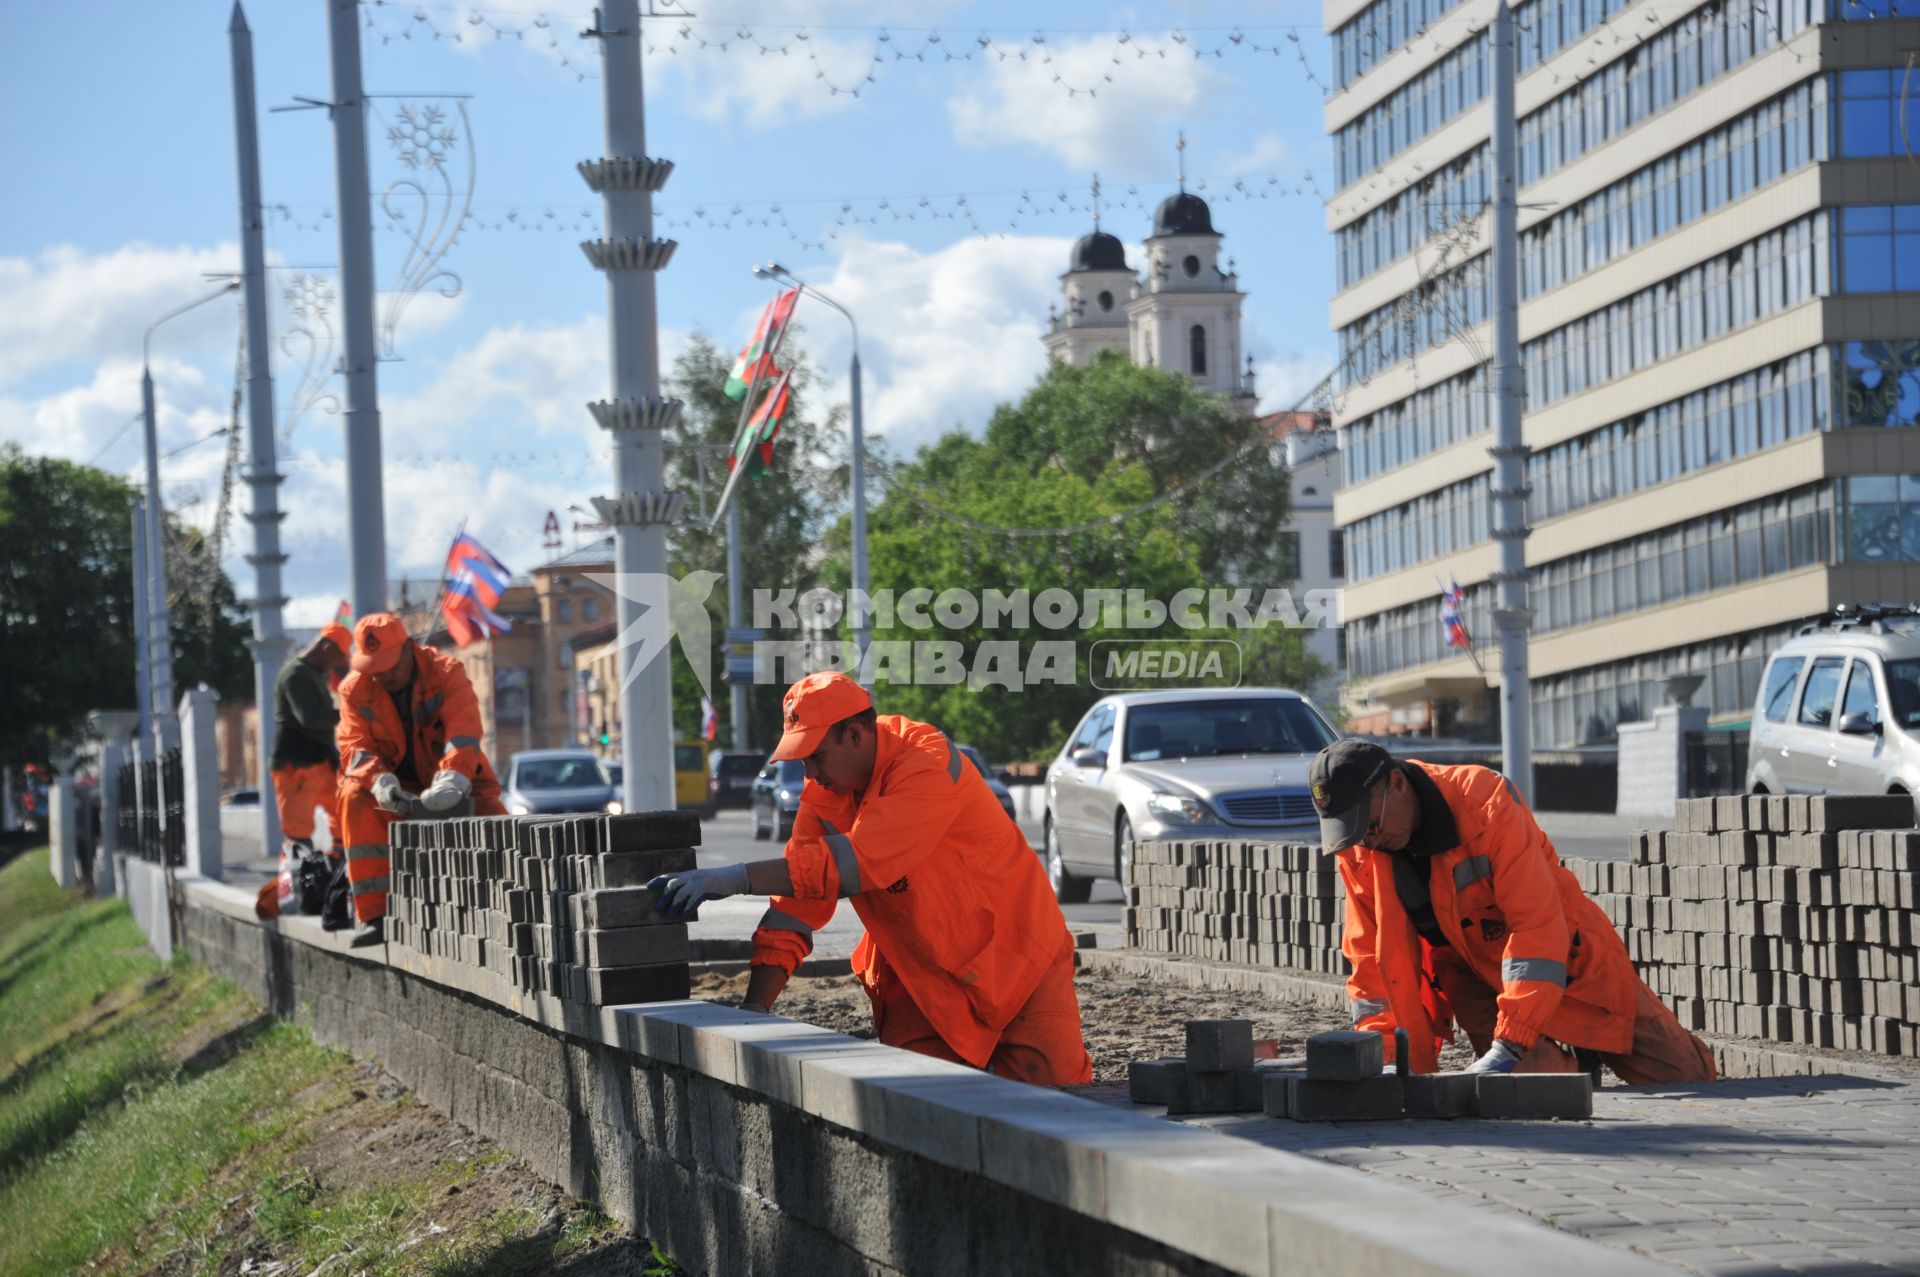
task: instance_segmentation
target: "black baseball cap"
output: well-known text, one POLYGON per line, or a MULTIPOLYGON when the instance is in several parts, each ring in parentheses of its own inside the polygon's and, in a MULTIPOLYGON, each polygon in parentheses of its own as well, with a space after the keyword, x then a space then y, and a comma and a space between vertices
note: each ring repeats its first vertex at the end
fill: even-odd
POLYGON ((1381 745, 1349 737, 1323 749, 1312 761, 1308 774, 1311 797, 1320 819, 1323 845, 1327 851, 1340 851, 1357 844, 1365 834, 1368 822, 1371 789, 1389 774, 1394 759, 1381 745))

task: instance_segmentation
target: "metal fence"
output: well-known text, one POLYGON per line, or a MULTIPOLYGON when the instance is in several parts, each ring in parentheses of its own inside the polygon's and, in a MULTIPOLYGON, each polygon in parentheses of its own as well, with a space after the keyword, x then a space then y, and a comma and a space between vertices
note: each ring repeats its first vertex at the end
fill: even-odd
POLYGON ((135 765, 130 764, 122 769, 120 809, 117 815, 123 845, 144 860, 176 867, 184 866, 185 816, 184 772, 182 751, 175 747, 158 760, 138 763, 139 787, 135 790, 135 765), (158 795, 158 801, 139 802, 139 794, 158 795))
POLYGON ((1749 734, 1745 731, 1720 731, 1688 732, 1685 739, 1685 796, 1690 798, 1740 794, 1744 792, 1748 761, 1749 734))

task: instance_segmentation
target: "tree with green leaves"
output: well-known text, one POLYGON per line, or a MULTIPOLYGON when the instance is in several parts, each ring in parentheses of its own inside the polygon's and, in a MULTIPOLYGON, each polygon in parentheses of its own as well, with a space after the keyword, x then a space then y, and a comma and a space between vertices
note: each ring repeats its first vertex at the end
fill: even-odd
MULTIPOLYGON (((122 479, 96 468, 54 458, 28 456, 15 444, 0 446, 0 669, 0 766, 46 761, 53 746, 82 732, 89 709, 129 707, 136 703, 131 528, 134 492, 122 479)), ((172 628, 175 682, 181 688, 205 682, 231 701, 251 696, 251 674, 244 627, 230 581, 220 574, 210 595, 176 600, 172 628)), ((174 528, 173 535, 192 539, 197 533, 174 528)))
MULTIPOLYGON (((1058 587, 1081 599, 1088 590, 1133 590, 1165 604, 1184 589, 1248 589, 1256 606, 1268 589, 1288 588, 1295 568, 1282 539, 1291 511, 1290 480, 1282 451, 1258 422, 1174 373, 1139 367, 1112 352, 1079 369, 1055 363, 1020 402, 998 408, 981 439, 953 431, 887 475, 887 496, 873 508, 868 536, 874 589, 1041 591, 1058 587)), ((1073 681, 1023 687, 903 684, 877 689, 882 709, 930 721, 1002 760, 1030 759, 1052 752, 1099 692, 1089 676, 1088 657, 1100 640, 1213 638, 1239 644, 1245 685, 1305 686, 1323 673, 1294 630, 1280 626, 1183 629, 1169 620, 1150 630, 1096 622, 1057 633, 1038 626, 911 630, 898 619, 875 640, 957 640, 971 653, 983 642, 1014 642, 1024 654, 1039 640, 1072 640, 1077 653, 1073 681)), ((846 588, 844 522, 830 539, 829 583, 846 588)))

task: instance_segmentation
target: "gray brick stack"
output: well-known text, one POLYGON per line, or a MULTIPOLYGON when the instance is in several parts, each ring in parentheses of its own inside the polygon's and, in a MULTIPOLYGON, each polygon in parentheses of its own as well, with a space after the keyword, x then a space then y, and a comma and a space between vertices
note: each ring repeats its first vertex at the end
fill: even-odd
POLYGON ((1344 903, 1338 872, 1332 858, 1313 845, 1230 841, 1158 841, 1137 843, 1125 915, 1128 945, 1139 950, 1190 958, 1345 975, 1349 968, 1340 950, 1344 903))
POLYGON ((1915 904, 1920 888, 1920 836, 1911 799, 1898 796, 1736 796, 1681 801, 1674 830, 1634 834, 1629 862, 1570 862, 1577 879, 1620 929, 1639 972, 1690 1029, 1716 1034, 1907 1056, 1920 1055, 1920 950, 1916 946, 1915 904))
POLYGON ((691 950, 684 925, 659 916, 643 884, 655 875, 694 867, 700 824, 693 813, 661 812, 615 816, 587 815, 465 818, 397 822, 392 826, 388 942, 407 945, 424 954, 489 970, 518 988, 597 1005, 682 999, 689 995, 691 950))

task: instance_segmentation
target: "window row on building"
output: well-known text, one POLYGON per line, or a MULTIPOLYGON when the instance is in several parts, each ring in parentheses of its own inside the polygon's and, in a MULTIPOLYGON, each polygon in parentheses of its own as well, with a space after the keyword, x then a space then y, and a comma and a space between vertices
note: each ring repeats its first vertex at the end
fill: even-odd
POLYGON ((1697 674, 1703 681, 1691 701, 1715 717, 1748 712, 1755 706, 1767 657, 1796 632, 1795 624, 1648 653, 1638 657, 1530 680, 1533 741, 1536 747, 1571 747, 1615 738, 1619 724, 1646 721, 1668 700, 1664 690, 1668 678, 1697 674))
MULTIPOLYGON (((1860 475, 1822 481, 1529 568, 1530 633, 1540 636, 1658 608, 1812 566, 1851 563, 1920 563, 1920 475, 1860 475)), ((1345 623, 1353 677, 1372 677, 1441 660, 1450 654, 1436 590, 1433 598, 1345 623)), ((1465 615, 1470 633, 1490 639, 1492 595, 1488 585, 1468 587, 1465 615)))
MULTIPOLYGON (((1833 150, 1829 76, 1816 77, 1529 228, 1520 237, 1522 298, 1537 296, 1667 234, 1812 163, 1829 158, 1833 150)), ((1488 152, 1483 148, 1337 233, 1337 269, 1343 289, 1423 246, 1453 220, 1473 220, 1483 209, 1488 196, 1488 152)), ((1884 114, 1885 103, 1874 98, 1862 112, 1884 114)), ((1920 136, 1920 107, 1912 113, 1920 136)))
MULTIPOLYGON (((1663 30, 1518 120, 1519 176, 1522 187, 1538 181, 1771 48, 1784 43, 1818 20, 1820 0, 1726 0, 1724 4, 1708 5, 1663 30)), ((1425 138, 1486 96, 1491 65, 1490 37, 1484 34, 1459 48, 1334 134, 1337 187, 1344 189, 1425 138)), ((1627 4, 1602 1, 1560 7, 1588 24, 1576 31, 1562 24, 1560 47, 1577 40, 1627 4)), ((1534 44, 1546 53, 1545 28, 1538 28, 1534 44)))
MULTIPOLYGON (((1822 209, 1523 344, 1521 354, 1526 370, 1529 409, 1537 409, 1661 361, 1832 290, 1830 215, 1822 209)), ((1450 340, 1485 321, 1491 310, 1486 256, 1422 286, 1420 305, 1397 315, 1387 308, 1341 330, 1342 371, 1352 381, 1362 381, 1450 340)), ((1890 291, 1890 275, 1873 291, 1890 291)))
POLYGON ((1343 529, 1351 584, 1439 557, 1452 554, 1488 540, 1491 534, 1491 472, 1486 472, 1357 521, 1343 529))
MULTIPOLYGON (((1530 632, 1536 636, 1657 607, 1792 570, 1835 561, 1836 481, 1824 482, 1529 569, 1530 632)), ((1436 597, 1346 622, 1350 667, 1355 678, 1373 677, 1438 661, 1450 655, 1436 597)), ((1491 641, 1492 590, 1483 583, 1465 588, 1467 630, 1480 641, 1491 641)))
POLYGON ((1333 33, 1335 91, 1344 89, 1373 67, 1425 31, 1432 24, 1458 6, 1461 0, 1377 0, 1333 33))

